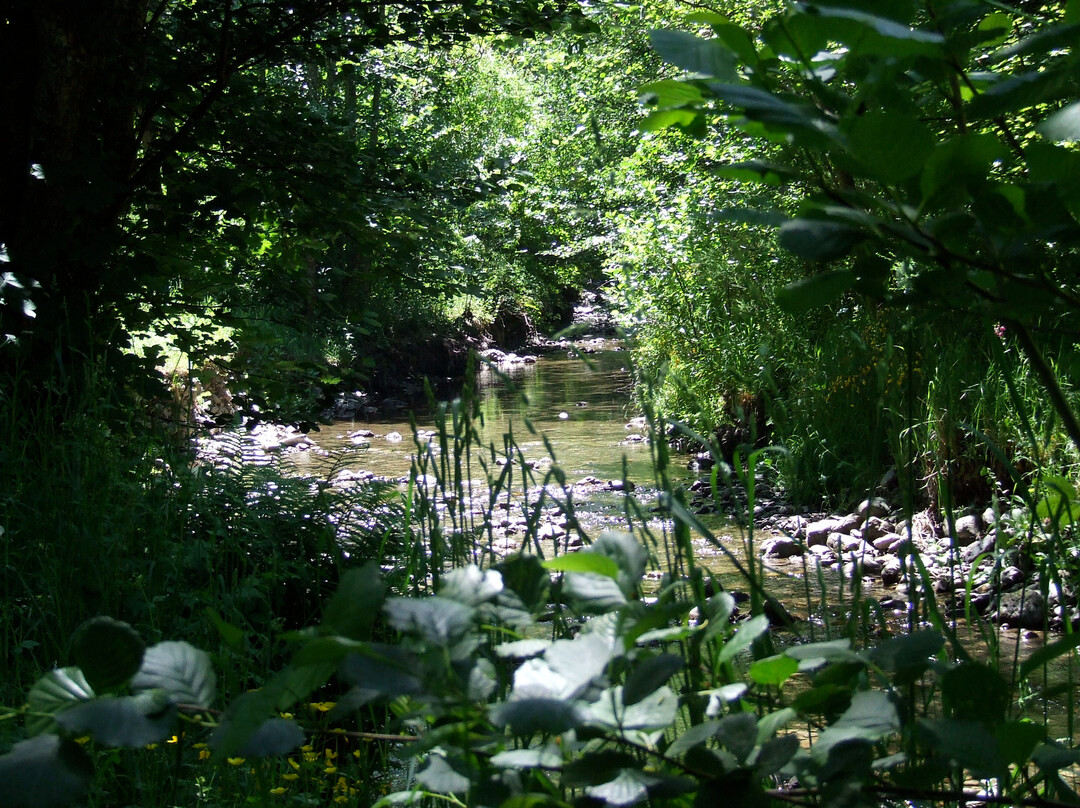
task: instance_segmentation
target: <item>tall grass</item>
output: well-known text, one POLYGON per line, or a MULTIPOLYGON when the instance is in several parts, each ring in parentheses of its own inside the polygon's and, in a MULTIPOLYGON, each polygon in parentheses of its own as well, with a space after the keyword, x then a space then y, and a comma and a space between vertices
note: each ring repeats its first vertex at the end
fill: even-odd
MULTIPOLYGON (((226 702, 261 684, 289 661, 282 634, 316 624, 344 569, 376 559, 395 591, 420 597, 436 592, 449 569, 476 562, 488 568, 503 560, 497 526, 508 511, 523 516, 526 531, 518 540, 524 553, 547 558, 569 552, 571 536, 592 540, 577 518, 574 497, 549 443, 546 463, 526 457, 513 432, 487 440, 472 389, 467 386, 460 398, 435 406, 433 434, 414 434, 416 456, 405 492, 381 485, 341 488, 239 463, 202 464, 128 430, 106 429, 100 413, 5 413, 5 469, 12 483, 1 504, 4 554, 2 651, 11 664, 4 702, 15 705, 41 670, 66 663, 67 638, 84 618, 103 612, 129 621, 149 639, 181 637, 216 653, 226 702), (566 518, 567 534, 546 542, 539 531, 553 510, 566 518), (63 480, 59 496, 45 484, 49 479, 63 480)), ((409 764, 394 754, 395 742, 356 745, 356 738, 392 737, 423 723, 405 702, 357 711, 355 729, 335 734, 323 711, 346 694, 333 684, 299 707, 311 729, 306 748, 292 758, 215 765, 202 760, 200 729, 156 750, 97 753, 101 804, 237 804, 269 799, 278 788, 309 802, 370 805, 389 787, 409 784, 409 764)), ((750 615, 783 614, 775 594, 775 573, 765 569, 753 516, 758 475, 770 452, 741 446, 730 463, 704 436, 649 409, 657 505, 625 495, 626 524, 651 551, 650 565, 662 575, 656 606, 677 623, 693 606, 700 617, 718 614, 720 592, 698 549, 701 543, 726 556, 748 591, 750 615), (676 459, 667 441, 673 429, 708 444, 716 460, 710 482, 715 498, 727 486, 743 492, 735 539, 691 512, 673 469, 676 459)), ((862 647, 931 625, 949 639, 934 669, 941 675, 972 654, 971 637, 935 591, 927 566, 916 553, 907 560, 911 606, 904 621, 887 616, 859 578, 803 566, 801 585, 808 622, 789 627, 778 644, 848 638, 862 647)), ((1075 589, 1080 565, 1069 549, 1075 539, 1073 507, 1057 498, 1056 518, 1028 520, 1024 532, 994 551, 999 567, 1023 553, 1041 567, 1044 596, 1051 586, 1075 589)), ((999 643, 997 631, 986 631, 987 660, 1017 700, 1009 715, 1034 715, 1071 742, 1074 730, 1073 669, 1048 687, 1020 686, 1018 647, 999 643)), ((705 703, 695 695, 746 680, 746 660, 723 652, 731 633, 714 632, 707 641, 682 638, 668 649, 684 659, 685 722, 695 726, 705 719, 705 703)), ((942 716, 940 683, 929 674, 905 685, 902 704, 912 718, 942 716)), ((763 717, 789 705, 790 693, 769 684, 747 705, 763 717)), ((554 637, 570 637, 580 627, 566 619, 566 598, 555 588, 550 630, 554 637)), ((757 637, 749 651, 754 660, 770 659, 779 649, 772 633, 757 637)), ((1023 503, 1031 513, 1050 500, 1052 489, 1035 485, 1023 503)), ((807 733, 814 738, 822 726, 811 721, 807 733)), ((911 463, 920 463, 920 450, 910 450, 911 463)))

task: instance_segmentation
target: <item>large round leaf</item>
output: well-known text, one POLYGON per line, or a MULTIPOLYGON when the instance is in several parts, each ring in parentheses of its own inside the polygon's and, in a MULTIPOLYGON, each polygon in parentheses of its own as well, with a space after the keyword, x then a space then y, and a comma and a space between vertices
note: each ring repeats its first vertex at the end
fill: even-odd
POLYGON ((80 703, 93 699, 96 695, 78 667, 69 667, 51 671, 42 676, 31 689, 28 698, 28 712, 26 720, 27 730, 32 736, 52 731, 56 726, 55 715, 59 712, 80 703))
POLYGON ((110 697, 96 699, 68 709, 57 715, 56 720, 64 729, 76 734, 89 734, 99 742, 108 746, 128 748, 137 748, 161 741, 173 732, 176 709, 165 691, 151 691, 133 696, 120 698, 110 697))
POLYGON ((42 735, 16 744, 9 753, 0 757, 0 808, 49 808, 67 806, 80 802, 85 798, 93 771, 92 763, 84 750, 75 742, 52 735, 42 735))
POLYGON ((287 754, 303 744, 305 737, 303 731, 295 721, 279 718, 272 718, 263 722, 250 736, 241 748, 241 754, 246 757, 263 757, 287 754))
POLYGON ((98 694, 115 690, 126 684, 139 670, 146 646, 135 630, 127 623, 103 616, 86 621, 77 629, 72 642, 72 652, 76 663, 89 683, 98 694))
POLYGON ((216 679, 209 656, 204 652, 183 641, 167 641, 155 645, 146 650, 141 667, 131 682, 132 689, 137 692, 159 689, 166 691, 175 704, 188 704, 203 708, 211 707, 216 691, 216 679))

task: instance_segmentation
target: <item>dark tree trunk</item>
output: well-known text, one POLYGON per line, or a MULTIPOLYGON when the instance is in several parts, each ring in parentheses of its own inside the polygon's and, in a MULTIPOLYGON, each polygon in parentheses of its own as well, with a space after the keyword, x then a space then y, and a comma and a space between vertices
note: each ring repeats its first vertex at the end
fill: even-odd
POLYGON ((78 383, 81 366, 106 348, 115 313, 103 301, 114 281, 108 275, 118 240, 118 221, 130 197, 130 179, 137 146, 133 123, 144 72, 146 0, 18 0, 0 21, 0 109, 0 240, 9 255, 6 267, 24 289, 4 288, 0 313, 0 334, 18 337, 18 345, 0 348, 4 369, 54 381, 59 376, 78 383))

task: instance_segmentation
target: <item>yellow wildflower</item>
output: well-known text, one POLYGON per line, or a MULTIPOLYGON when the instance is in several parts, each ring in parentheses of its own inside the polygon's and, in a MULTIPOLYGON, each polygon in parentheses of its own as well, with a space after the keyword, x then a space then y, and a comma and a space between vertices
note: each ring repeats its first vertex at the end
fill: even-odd
POLYGON ((245 758, 241 757, 231 757, 226 759, 228 763, 233 766, 239 766, 245 764, 245 758))
POLYGON ((299 775, 293 772, 292 772, 281 775, 281 779, 288 781, 294 781, 298 779, 299 775))
POLYGON ((287 789, 283 787, 276 787, 269 790, 271 794, 278 795, 282 795, 287 793, 287 789))

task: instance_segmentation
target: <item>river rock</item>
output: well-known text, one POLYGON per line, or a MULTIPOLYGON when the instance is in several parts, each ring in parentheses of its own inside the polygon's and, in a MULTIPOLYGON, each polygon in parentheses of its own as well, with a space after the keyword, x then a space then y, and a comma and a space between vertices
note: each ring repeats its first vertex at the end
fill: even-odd
POLYGON ((1007 591, 1016 587, 1023 583, 1026 577, 1023 571, 1017 567, 1011 565, 1001 570, 999 581, 999 587, 1001 591, 1007 591))
POLYGON ((835 517, 831 517, 825 519, 819 520, 806 524, 805 528, 804 537, 807 545, 811 547, 818 545, 826 545, 830 534, 838 533, 842 519, 835 517))
POLYGON ((880 572, 881 583, 885 586, 896 586, 902 580, 903 574, 903 566, 899 558, 893 555, 886 555, 881 557, 882 565, 880 572))
POLYGON ((969 564, 974 562, 979 556, 993 551, 995 544, 995 537, 991 535, 975 541, 961 549, 960 556, 962 561, 969 564))
POLYGON ((315 444, 308 435, 301 433, 296 433, 281 438, 279 442, 282 447, 308 447, 315 444))
POLYGON ((802 546, 793 538, 780 536, 768 539, 761 544, 762 555, 772 558, 788 558, 802 554, 803 550, 802 546))
POLYGON ((831 566, 837 563, 839 556, 835 551, 825 545, 816 545, 809 548, 812 555, 817 558, 820 564, 827 566, 831 566))
POLYGON ((971 544, 979 538, 979 524, 978 517, 974 515, 967 515, 959 518, 955 521, 954 528, 954 546, 961 547, 965 547, 971 544))
POLYGON ((400 443, 403 439, 402 435, 399 432, 393 431, 386 434, 384 438, 387 442, 392 443, 400 443))
POLYGON ((550 522, 541 526, 538 530, 536 535, 538 540, 550 540, 562 537, 566 532, 563 526, 550 522))
POLYGON ((904 537, 894 532, 889 532, 875 538, 870 542, 878 552, 886 553, 890 552, 900 543, 904 541, 904 537))
POLYGON ((1045 599, 1039 591, 1034 589, 1028 589, 1001 595, 996 609, 990 616, 991 621, 1014 628, 1038 629, 1044 626, 1047 614, 1045 599))
POLYGON ((868 544, 860 538, 856 536, 840 534, 840 548, 845 554, 853 552, 863 555, 876 555, 876 552, 872 545, 868 544))
POLYGON ((828 534, 825 543, 826 546, 838 553, 842 551, 842 543, 844 539, 848 538, 846 534, 834 531, 828 534))
POLYGON ((862 539, 873 544, 876 539, 894 532, 895 526, 880 517, 872 516, 866 520, 862 528, 862 539))
POLYGON ((888 501, 880 497, 875 497, 861 502, 856 512, 861 523, 871 517, 884 517, 888 515, 891 509, 888 501))

